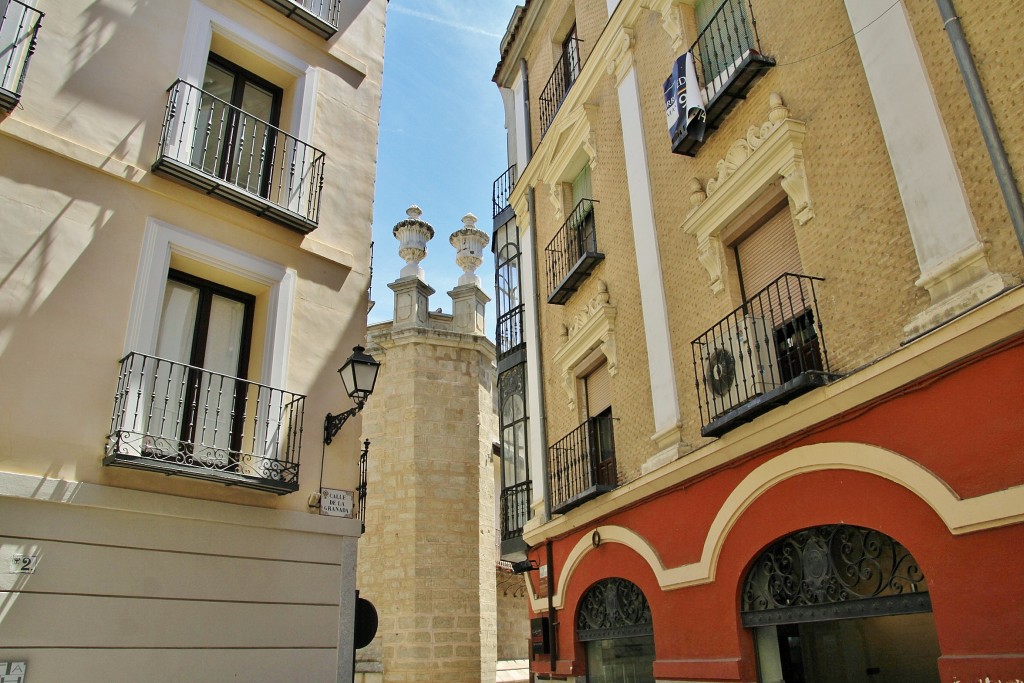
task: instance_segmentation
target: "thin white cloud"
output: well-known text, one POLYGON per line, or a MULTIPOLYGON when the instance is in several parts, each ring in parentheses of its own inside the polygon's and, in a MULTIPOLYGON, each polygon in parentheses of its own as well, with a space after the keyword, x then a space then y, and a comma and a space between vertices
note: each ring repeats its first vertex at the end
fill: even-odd
POLYGON ((442 17, 417 10, 410 9, 397 5, 391 5, 388 11, 411 16, 459 30, 463 31, 500 39, 502 35, 479 27, 450 20, 442 17))

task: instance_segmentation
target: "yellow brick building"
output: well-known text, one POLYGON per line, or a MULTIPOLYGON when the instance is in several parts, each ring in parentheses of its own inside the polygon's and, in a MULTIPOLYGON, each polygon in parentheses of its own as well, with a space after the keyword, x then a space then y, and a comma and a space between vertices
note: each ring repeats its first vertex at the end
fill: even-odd
POLYGON ((824 678, 824 669, 865 670, 897 680, 1013 680, 1024 668, 1011 639, 980 633, 991 615, 978 608, 958 616, 953 604, 980 605, 979 581, 1003 597, 995 619, 1018 625, 1023 597, 1002 570, 972 574, 945 562, 952 553, 995 567, 980 530, 998 534, 1004 550, 1020 539, 1024 476, 1019 464, 1020 402, 1024 222, 1018 180, 1024 147, 1015 107, 1022 84, 1007 47, 1020 41, 1024 25, 1014 3, 989 6, 919 0, 819 3, 776 0, 530 0, 512 15, 494 77, 506 105, 510 169, 495 181, 494 232, 498 297, 497 353, 503 459, 502 554, 531 576, 535 645, 532 668, 540 677, 618 680, 867 680, 824 678), (911 590, 930 593, 931 602, 900 597, 902 576, 873 592, 862 583, 832 594, 822 588, 853 565, 838 555, 839 538, 881 539, 893 557, 924 572, 911 590), (826 562, 818 585, 782 572, 771 579, 804 587, 800 599, 752 601, 773 546, 787 542, 804 562, 826 562), (898 642, 911 666, 880 644, 887 623, 913 634, 898 642), (870 601, 896 622, 870 622, 864 610, 870 601), (828 642, 852 642, 851 627, 864 645, 829 650, 828 642), (628 664, 641 672, 631 679, 615 667, 628 664), (977 513, 969 524, 957 519, 969 507, 977 513), (918 514, 943 520, 931 528, 918 514))

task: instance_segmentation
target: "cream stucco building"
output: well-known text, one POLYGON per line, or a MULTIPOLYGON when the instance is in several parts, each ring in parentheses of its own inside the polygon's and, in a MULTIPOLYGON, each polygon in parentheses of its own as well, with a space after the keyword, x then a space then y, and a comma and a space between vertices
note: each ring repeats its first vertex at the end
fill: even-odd
POLYGON ((335 371, 364 338, 386 0, 109 0, 13 0, 1 3, 0 114, 0 530, 0 662, 24 662, 28 681, 349 681, 352 675, 357 519, 321 515, 308 504, 321 485, 354 493, 358 487, 359 420, 352 421, 325 447, 322 420, 352 406, 335 371))

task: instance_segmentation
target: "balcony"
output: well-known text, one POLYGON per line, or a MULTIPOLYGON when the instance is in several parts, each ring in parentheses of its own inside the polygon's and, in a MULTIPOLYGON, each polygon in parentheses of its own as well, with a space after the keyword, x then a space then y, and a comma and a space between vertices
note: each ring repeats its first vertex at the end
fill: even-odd
POLYGON ((509 203, 509 198, 516 182, 517 167, 513 164, 500 176, 494 182, 492 186, 492 201, 494 225, 495 229, 508 222, 514 216, 509 203))
MULTIPOLYGON (((751 6, 747 0, 724 0, 690 49, 697 67, 706 106, 705 139, 718 128, 738 101, 745 99, 756 80, 776 63, 773 59, 762 55, 751 6)), ((684 136, 673 142, 673 153, 694 157, 704 141, 684 136)))
POLYGON ((549 493, 552 513, 564 513, 616 487, 617 480, 612 417, 608 415, 590 418, 549 448, 549 493))
POLYGON ((524 348, 525 344, 523 323, 524 305, 520 304, 499 316, 497 322, 497 339, 496 350, 499 362, 511 354, 524 348))
POLYGON ((3 13, 0 19, 0 109, 9 112, 13 110, 19 102, 30 59, 35 51, 38 31, 44 14, 18 0, 11 0, 3 4, 3 13))
POLYGON ((821 278, 786 273, 770 284, 691 343, 703 436, 718 436, 816 387, 823 385, 832 380, 818 307, 816 285, 821 278))
POLYGON ((595 213, 594 208, 595 201, 590 199, 581 199, 545 250, 549 294, 548 303, 563 305, 580 286, 605 255, 597 250, 595 213))
POLYGON ((502 556, 518 551, 524 551, 526 547, 522 540, 523 528, 530 516, 532 482, 528 480, 504 488, 501 494, 500 503, 500 527, 502 550, 502 556))
POLYGON ((541 138, 546 133, 573 83, 579 76, 582 66, 580 42, 576 37, 570 37, 565 42, 563 51, 538 99, 541 128, 541 138))
POLYGON ((304 27, 325 39, 331 38, 339 29, 339 16, 342 0, 262 0, 267 4, 304 27))
POLYGON ((178 79, 168 90, 169 97, 161 135, 158 155, 152 169, 155 173, 186 184, 303 234, 308 233, 317 227, 325 158, 323 152, 197 87, 178 79))
POLYGON ((180 363, 138 353, 130 353, 120 361, 121 367, 104 464, 202 479, 282 494, 297 490, 301 431, 303 426, 304 396, 180 363))

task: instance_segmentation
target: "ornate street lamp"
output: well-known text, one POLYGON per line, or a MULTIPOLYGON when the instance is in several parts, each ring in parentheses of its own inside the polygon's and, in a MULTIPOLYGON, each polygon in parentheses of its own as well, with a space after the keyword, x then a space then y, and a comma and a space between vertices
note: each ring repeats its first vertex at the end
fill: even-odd
POLYGON ((373 357, 365 353, 365 348, 358 345, 353 348, 353 353, 338 371, 347 394, 356 404, 353 408, 335 415, 328 413, 325 419, 324 430, 324 445, 330 445, 334 437, 348 419, 362 410, 367 399, 373 392, 380 365, 373 357))

